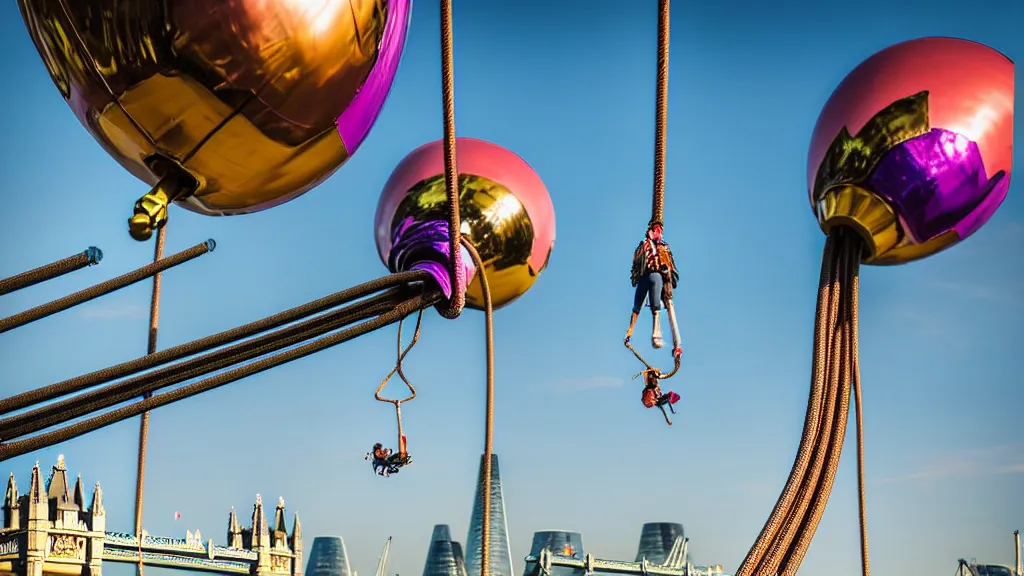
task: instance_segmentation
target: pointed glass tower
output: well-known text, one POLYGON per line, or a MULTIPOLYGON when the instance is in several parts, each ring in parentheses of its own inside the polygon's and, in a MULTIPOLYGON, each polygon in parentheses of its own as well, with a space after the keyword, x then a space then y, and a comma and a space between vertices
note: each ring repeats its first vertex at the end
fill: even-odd
MULTIPOLYGON (((504 503, 497 455, 491 454, 491 525, 490 542, 491 546, 490 571, 491 576, 515 576, 512 564, 504 503)), ((483 519, 483 495, 482 490, 484 461, 482 456, 466 548, 466 560, 468 576, 481 576, 482 535, 483 519)))
POLYGON ((438 524, 433 527, 431 542, 436 541, 451 541, 452 539, 450 527, 446 524, 438 524))
POLYGON ((447 524, 439 524, 434 526, 429 547, 423 576, 467 576, 465 561, 462 546, 457 542, 452 540, 450 528, 447 524))
POLYGON ((658 522, 654 523, 647 523, 643 526, 635 562, 639 562, 645 555, 649 563, 660 565, 665 563, 678 537, 684 536, 683 526, 679 523, 658 522))
POLYGON ((354 576, 350 568, 346 545, 341 537, 316 537, 313 542, 305 572, 305 576, 354 576))

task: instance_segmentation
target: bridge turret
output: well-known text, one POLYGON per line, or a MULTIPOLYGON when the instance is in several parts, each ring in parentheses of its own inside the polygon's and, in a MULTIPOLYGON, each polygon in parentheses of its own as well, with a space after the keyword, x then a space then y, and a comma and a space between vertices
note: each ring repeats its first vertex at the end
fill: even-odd
POLYGON ((19 500, 19 495, 14 475, 12 471, 7 485, 3 509, 4 521, 3 528, 6 530, 19 529, 21 526, 19 500))
POLYGON ((301 525, 297 511, 294 516, 294 521, 292 534, 289 540, 289 546, 294 554, 294 563, 291 571, 294 576, 302 576, 303 558, 303 549, 302 544, 301 525))
POLYGON ((227 546, 231 548, 238 548, 240 549, 244 547, 243 536, 243 531, 239 523, 235 509, 232 506, 229 516, 229 522, 227 534, 227 546))
POLYGON ((279 501, 275 511, 274 528, 272 534, 272 546, 275 548, 283 547, 288 549, 289 541, 285 516, 285 503, 282 496, 279 501))
POLYGON ((265 548, 269 550, 271 544, 269 536, 269 531, 263 506, 261 495, 257 494, 252 518, 250 542, 248 547, 253 550, 257 550, 265 548))
POLYGON ((48 546, 49 512, 49 506, 47 496, 40 472, 39 464, 37 461, 31 473, 30 492, 26 498, 26 509, 22 512, 26 515, 25 560, 25 576, 43 576, 43 567, 45 556, 45 552, 48 546))
POLYGON ((85 499, 82 478, 80 474, 77 477, 74 489, 73 503, 79 511, 85 512, 87 509, 85 503, 85 499))
POLYGON ((96 482, 92 496, 92 500, 88 511, 91 515, 94 528, 92 529, 99 531, 103 531, 105 528, 105 511, 103 503, 103 496, 101 486, 99 482, 96 482), (99 521, 104 524, 104 528, 95 527, 95 522, 99 521))
POLYGON ((50 519, 55 522, 54 526, 73 528, 78 527, 82 521, 82 514, 84 510, 73 501, 71 497, 64 457, 60 455, 56 464, 52 468, 47 484, 47 496, 50 519))
MULTIPOLYGON (((91 535, 91 541, 89 547, 89 554, 87 559, 89 576, 102 576, 102 567, 106 526, 105 522, 106 518, 102 490, 98 480, 94 486, 90 504, 87 510, 83 508, 91 535)), ((77 493, 82 492, 80 501, 84 502, 84 491, 80 475, 76 485, 76 499, 80 497, 77 493)))

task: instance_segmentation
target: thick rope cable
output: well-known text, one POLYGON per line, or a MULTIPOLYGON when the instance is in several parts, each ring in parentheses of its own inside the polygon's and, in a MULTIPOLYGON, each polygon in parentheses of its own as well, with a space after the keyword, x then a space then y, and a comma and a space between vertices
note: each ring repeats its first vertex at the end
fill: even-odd
POLYGON ((408 294, 400 288, 393 288, 383 293, 350 305, 225 348, 96 389, 47 405, 0 420, 0 440, 6 441, 57 425, 185 381, 278 351, 385 312, 401 302, 408 294))
POLYGON ((444 160, 445 182, 448 200, 449 218, 449 270, 451 293, 451 299, 438 310, 444 318, 453 319, 460 315, 465 304, 465 280, 462 266, 460 244, 461 231, 458 172, 456 156, 456 133, 455 120, 452 0, 440 0, 442 92, 444 135, 444 160))
POLYGON ((156 274, 194 259, 215 250, 216 243, 212 239, 118 277, 45 304, 5 318, 0 319, 0 334, 52 315, 97 298, 149 278, 156 274))
POLYGON ((469 239, 463 236, 462 242, 473 260, 480 278, 484 304, 485 326, 486 367, 485 435, 482 474, 482 491, 483 495, 482 510, 483 519, 481 537, 482 541, 481 558, 481 576, 490 576, 491 541, 490 536, 492 532, 491 503, 491 484, 493 444, 494 396, 494 349, 493 326, 493 306, 488 282, 480 255, 469 239))
POLYGON ((281 365, 327 349, 396 322, 419 309, 435 305, 443 299, 443 295, 437 290, 411 297, 385 313, 359 325, 325 336, 314 341, 193 383, 111 411, 48 433, 15 442, 0 444, 0 462, 5 460, 72 439, 143 413, 220 387, 281 365))
POLYGON ((809 526, 812 532, 817 523, 815 513, 819 497, 825 486, 831 487, 830 474, 834 477, 834 443, 838 438, 841 447, 840 425, 844 431, 849 397, 842 393, 846 380, 844 346, 845 315, 841 309, 845 304, 842 292, 841 275, 845 267, 846 259, 842 239, 837 244, 838 262, 833 262, 832 286, 828 330, 830 344, 826 351, 827 366, 826 370, 825 405, 818 428, 819 432, 813 454, 812 464, 799 490, 792 510, 781 527, 780 532, 756 574, 774 576, 785 571, 794 544, 804 538, 809 526))
POLYGON ((842 299, 841 317, 838 329, 843 344, 832 353, 840 365, 839 373, 840 402, 835 419, 833 434, 828 446, 828 456, 824 473, 814 494, 809 515, 782 564, 780 572, 781 576, 791 576, 795 575, 809 547, 827 505, 839 466, 849 415, 852 372, 851 336, 852 292, 851 288, 854 278, 859 272, 859 265, 863 247, 860 238, 850 231, 839 231, 841 251, 838 284, 842 299))
MULTIPOLYGON (((202 353, 213 349, 293 322, 391 287, 426 281, 431 276, 422 269, 385 276, 341 291, 251 323, 126 362, 0 400, 0 415, 5 414, 109 382, 165 364, 202 353)), ((0 431, 4 430, 4 421, 0 421, 0 431)))
POLYGON ((831 262, 830 293, 826 326, 826 336, 821 343, 826 345, 824 352, 825 364, 825 375, 823 391, 823 408, 819 415, 816 438, 812 450, 811 462, 802 479, 792 506, 779 528, 774 541, 755 573, 759 576, 776 575, 787 552, 805 524, 814 496, 819 489, 821 479, 827 468, 828 447, 835 428, 839 398, 841 361, 833 352, 842 349, 842 332, 837 328, 841 319, 839 281, 837 276, 843 267, 842 247, 837 244, 837 253, 841 262, 831 262))
POLYGON ((655 138, 654 159, 654 169, 651 222, 663 222, 664 214, 665 180, 665 173, 667 138, 668 84, 670 41, 670 0, 659 0, 658 39, 655 138))
MULTIPOLYGON (((804 435, 790 479, 772 514, 736 576, 792 576, 798 571, 822 518, 834 484, 843 448, 852 395, 857 409, 858 436, 862 435, 858 349, 858 328, 859 268, 863 246, 860 237, 848 231, 839 231, 829 236, 824 253, 816 319, 812 388, 804 435), (821 406, 819 411, 810 410, 812 403, 821 406)), ((863 465, 863 439, 858 437, 858 477, 862 563, 862 574, 869 576, 863 465)))
POLYGON ((854 274, 850 287, 851 293, 851 314, 850 319, 851 341, 852 382, 855 405, 855 420, 857 451, 857 471, 859 524, 862 570, 862 576, 870 576, 870 565, 867 526, 864 442, 862 394, 859 364, 859 297, 860 279, 859 272, 854 274))
POLYGON ((760 563, 775 537, 796 496, 797 491, 803 480, 812 457, 813 447, 817 440, 818 428, 824 395, 824 387, 826 360, 824 343, 828 337, 826 333, 831 295, 832 256, 834 251, 834 242, 830 237, 826 242, 823 254, 819 283, 812 358, 810 390, 803 431, 795 460, 785 486, 774 508, 757 539, 737 571, 735 576, 751 576, 760 563))
MULTIPOLYGON (((144 568, 142 550, 143 543, 142 526, 145 474, 150 415, 148 411, 141 414, 138 451, 135 504, 135 532, 139 545, 139 555, 137 569, 138 576, 144 576, 144 568)), ((147 338, 147 356, 156 353, 159 322, 162 273, 157 272, 153 277, 149 319, 149 328, 147 338)), ((154 249, 154 262, 160 261, 163 257, 167 226, 166 222, 158 231, 154 249)), ((148 399, 149 393, 142 397, 148 399)))
POLYGON ((16 275, 5 279, 0 279, 0 295, 5 295, 70 273, 92 265, 98 264, 102 259, 102 253, 97 247, 89 247, 86 251, 16 275))

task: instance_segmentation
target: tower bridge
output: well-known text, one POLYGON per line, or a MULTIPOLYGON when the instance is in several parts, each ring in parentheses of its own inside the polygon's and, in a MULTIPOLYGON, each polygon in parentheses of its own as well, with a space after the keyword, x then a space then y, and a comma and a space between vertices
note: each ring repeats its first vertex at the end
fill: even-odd
POLYGON ((71 485, 62 455, 53 467, 47 480, 43 482, 38 462, 33 469, 28 492, 20 495, 13 472, 9 478, 3 504, 3 523, 0 529, 0 576, 102 576, 102 562, 119 562, 223 574, 250 574, 254 576, 301 576, 302 554, 300 518, 295 514, 291 535, 287 531, 284 500, 279 498, 272 526, 268 525, 261 497, 257 494, 250 527, 241 527, 234 509, 230 511, 226 546, 216 545, 212 539, 204 542, 199 531, 186 533, 185 539, 151 536, 144 529, 140 537, 132 534, 107 531, 103 494, 99 483, 95 483, 88 506, 81 476, 71 485))

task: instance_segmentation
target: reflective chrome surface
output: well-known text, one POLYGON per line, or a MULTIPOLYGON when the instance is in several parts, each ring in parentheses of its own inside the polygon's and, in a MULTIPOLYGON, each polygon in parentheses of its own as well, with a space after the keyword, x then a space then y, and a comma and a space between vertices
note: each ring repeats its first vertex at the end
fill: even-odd
POLYGON ((361 142, 387 96, 404 43, 410 8, 410 0, 18 0, 26 26, 53 80, 80 122, 121 165, 152 187, 170 170, 182 169, 192 176, 193 189, 178 190, 176 201, 192 211, 213 215, 240 214, 273 207, 309 190, 336 170, 361 142))
POLYGON ((900 264, 926 257, 968 238, 991 218, 1008 192, 1012 167, 1014 63, 988 46, 952 38, 925 38, 897 44, 872 56, 848 75, 826 103, 815 128, 808 160, 808 182, 811 200, 823 232, 840 225, 852 227, 867 241, 866 264, 900 264))
MULTIPOLYGON (((457 142, 457 159, 460 171, 460 209, 463 234, 470 237, 483 260, 495 308, 509 304, 527 291, 547 264, 555 241, 555 217, 550 197, 540 178, 525 161, 506 149, 482 140, 460 138, 457 142)), ((375 236, 382 260, 387 264, 399 226, 411 220, 418 223, 447 220, 447 197, 444 184, 442 146, 438 141, 423 146, 409 154, 396 168, 382 193, 376 216, 375 236)), ((475 274, 467 290, 467 306, 482 310, 483 302, 479 274, 475 274)))

